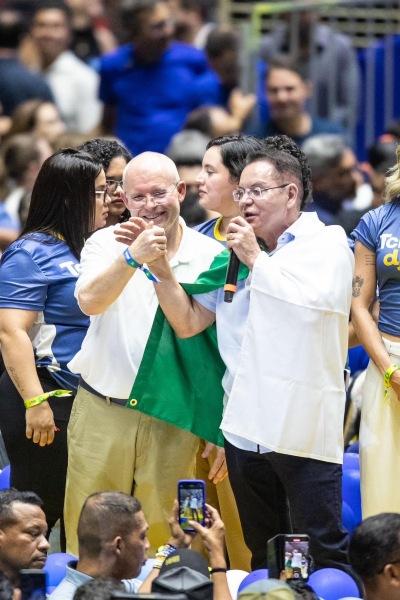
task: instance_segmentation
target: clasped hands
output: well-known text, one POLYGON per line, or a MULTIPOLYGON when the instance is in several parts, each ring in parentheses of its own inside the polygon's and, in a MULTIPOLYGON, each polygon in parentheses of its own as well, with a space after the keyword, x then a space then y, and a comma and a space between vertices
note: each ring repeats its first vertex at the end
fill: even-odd
POLYGON ((149 264, 154 262, 167 255, 167 239, 165 231, 162 227, 157 226, 152 222, 147 222, 143 219, 139 217, 131 217, 129 220, 120 224, 115 228, 114 233, 117 241, 128 245, 131 253, 135 260, 142 264, 149 264))

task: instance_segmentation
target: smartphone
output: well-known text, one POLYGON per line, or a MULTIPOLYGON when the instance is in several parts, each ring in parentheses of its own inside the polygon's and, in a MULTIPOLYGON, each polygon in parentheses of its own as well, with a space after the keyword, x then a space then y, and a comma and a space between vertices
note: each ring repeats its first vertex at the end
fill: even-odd
POLYGON ((269 577, 274 578, 280 578, 283 571, 286 580, 308 580, 310 568, 309 541, 309 536, 305 534, 280 534, 268 541, 268 561, 269 577))
POLYGON ((202 525, 205 525, 205 482, 202 480, 191 479, 193 480, 180 480, 178 483, 179 520, 180 525, 183 530, 187 532, 194 532, 193 528, 188 523, 189 520, 196 521, 202 525))
POLYGON ((44 570, 38 569, 23 569, 19 571, 21 595, 21 600, 46 600, 46 574, 44 570))

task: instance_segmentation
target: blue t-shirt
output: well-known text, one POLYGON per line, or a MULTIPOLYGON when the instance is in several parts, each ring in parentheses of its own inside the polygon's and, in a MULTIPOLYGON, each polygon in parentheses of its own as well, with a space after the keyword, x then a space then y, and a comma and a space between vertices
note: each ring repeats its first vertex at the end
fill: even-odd
POLYGON ((202 223, 194 227, 194 229, 207 236, 218 241, 226 247, 227 245, 226 238, 221 235, 219 231, 220 221, 222 220, 222 216, 217 218, 213 218, 202 223))
POLYGON ((350 236, 376 254, 376 262, 377 282, 380 305, 380 309, 378 326, 380 331, 396 336, 400 336, 400 240, 400 198, 390 202, 368 212, 363 216, 358 225, 350 236))
POLYGON ((82 313, 74 296, 75 283, 79 275, 79 263, 65 242, 43 233, 35 233, 18 240, 10 245, 1 257, 0 268, 0 308, 19 309, 38 312, 38 317, 30 333, 37 366, 47 368, 60 387, 75 390, 78 384, 78 376, 69 371, 67 364, 79 350, 89 325, 89 318, 82 313))
POLYGON ((112 53, 102 57, 100 65, 100 97, 102 101, 117 108, 115 133, 128 147, 134 155, 147 150, 160 152, 164 151, 173 135, 181 129, 189 112, 201 105, 207 103, 207 86, 203 87, 196 86, 196 80, 207 72, 208 68, 204 53, 186 44, 173 42, 158 61, 148 64, 143 64, 136 61, 134 47, 130 44, 122 46, 112 53))

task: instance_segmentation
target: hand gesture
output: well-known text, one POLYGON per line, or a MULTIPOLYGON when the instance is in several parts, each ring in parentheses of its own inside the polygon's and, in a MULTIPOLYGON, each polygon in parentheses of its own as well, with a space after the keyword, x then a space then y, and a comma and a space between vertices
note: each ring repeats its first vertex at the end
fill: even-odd
POLYGON ((49 445, 53 442, 56 429, 53 413, 48 402, 46 401, 38 405, 30 408, 26 410, 26 436, 28 439, 32 439, 33 443, 38 444, 43 447, 49 445))
POLYGON ((142 264, 148 264, 159 259, 167 254, 167 238, 165 234, 165 230, 162 228, 151 224, 139 234, 137 238, 130 246, 130 250, 132 255, 136 261, 142 264))
POLYGON ((256 103, 256 96, 253 94, 248 94, 244 93, 241 89, 235 88, 231 93, 228 99, 228 106, 230 113, 239 119, 243 123, 249 115, 253 109, 256 103))
POLYGON ((251 225, 241 216, 238 216, 231 219, 227 229, 227 242, 228 248, 232 249, 236 254, 241 262, 252 269, 255 261, 261 251, 251 225))
POLYGON ((117 241, 126 245, 130 245, 136 240, 140 233, 146 229, 149 225, 140 217, 131 217, 128 221, 118 224, 114 229, 114 234, 117 241))
POLYGON ((225 450, 209 442, 207 442, 204 450, 202 454, 202 458, 209 458, 213 453, 215 456, 208 475, 208 479, 212 481, 215 485, 216 484, 222 481, 226 478, 228 472, 225 457, 225 450))

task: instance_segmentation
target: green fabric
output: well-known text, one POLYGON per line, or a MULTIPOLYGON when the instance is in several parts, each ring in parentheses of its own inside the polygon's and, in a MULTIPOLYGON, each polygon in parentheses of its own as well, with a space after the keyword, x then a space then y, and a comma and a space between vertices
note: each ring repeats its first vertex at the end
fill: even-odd
MULTIPOLYGON (((128 407, 168 422, 182 429, 190 431, 201 438, 221 446, 223 445, 223 438, 219 427, 222 419, 223 401, 223 391, 221 383, 225 368, 218 351, 215 324, 199 334, 187 339, 178 339, 159 307, 147 342, 142 361, 131 392, 128 407)), ((180 283, 189 295, 206 293, 224 286, 229 253, 225 250, 214 258, 209 270, 202 272, 194 283, 180 283)), ((242 264, 239 273, 239 281, 248 277, 249 270, 242 264)))

